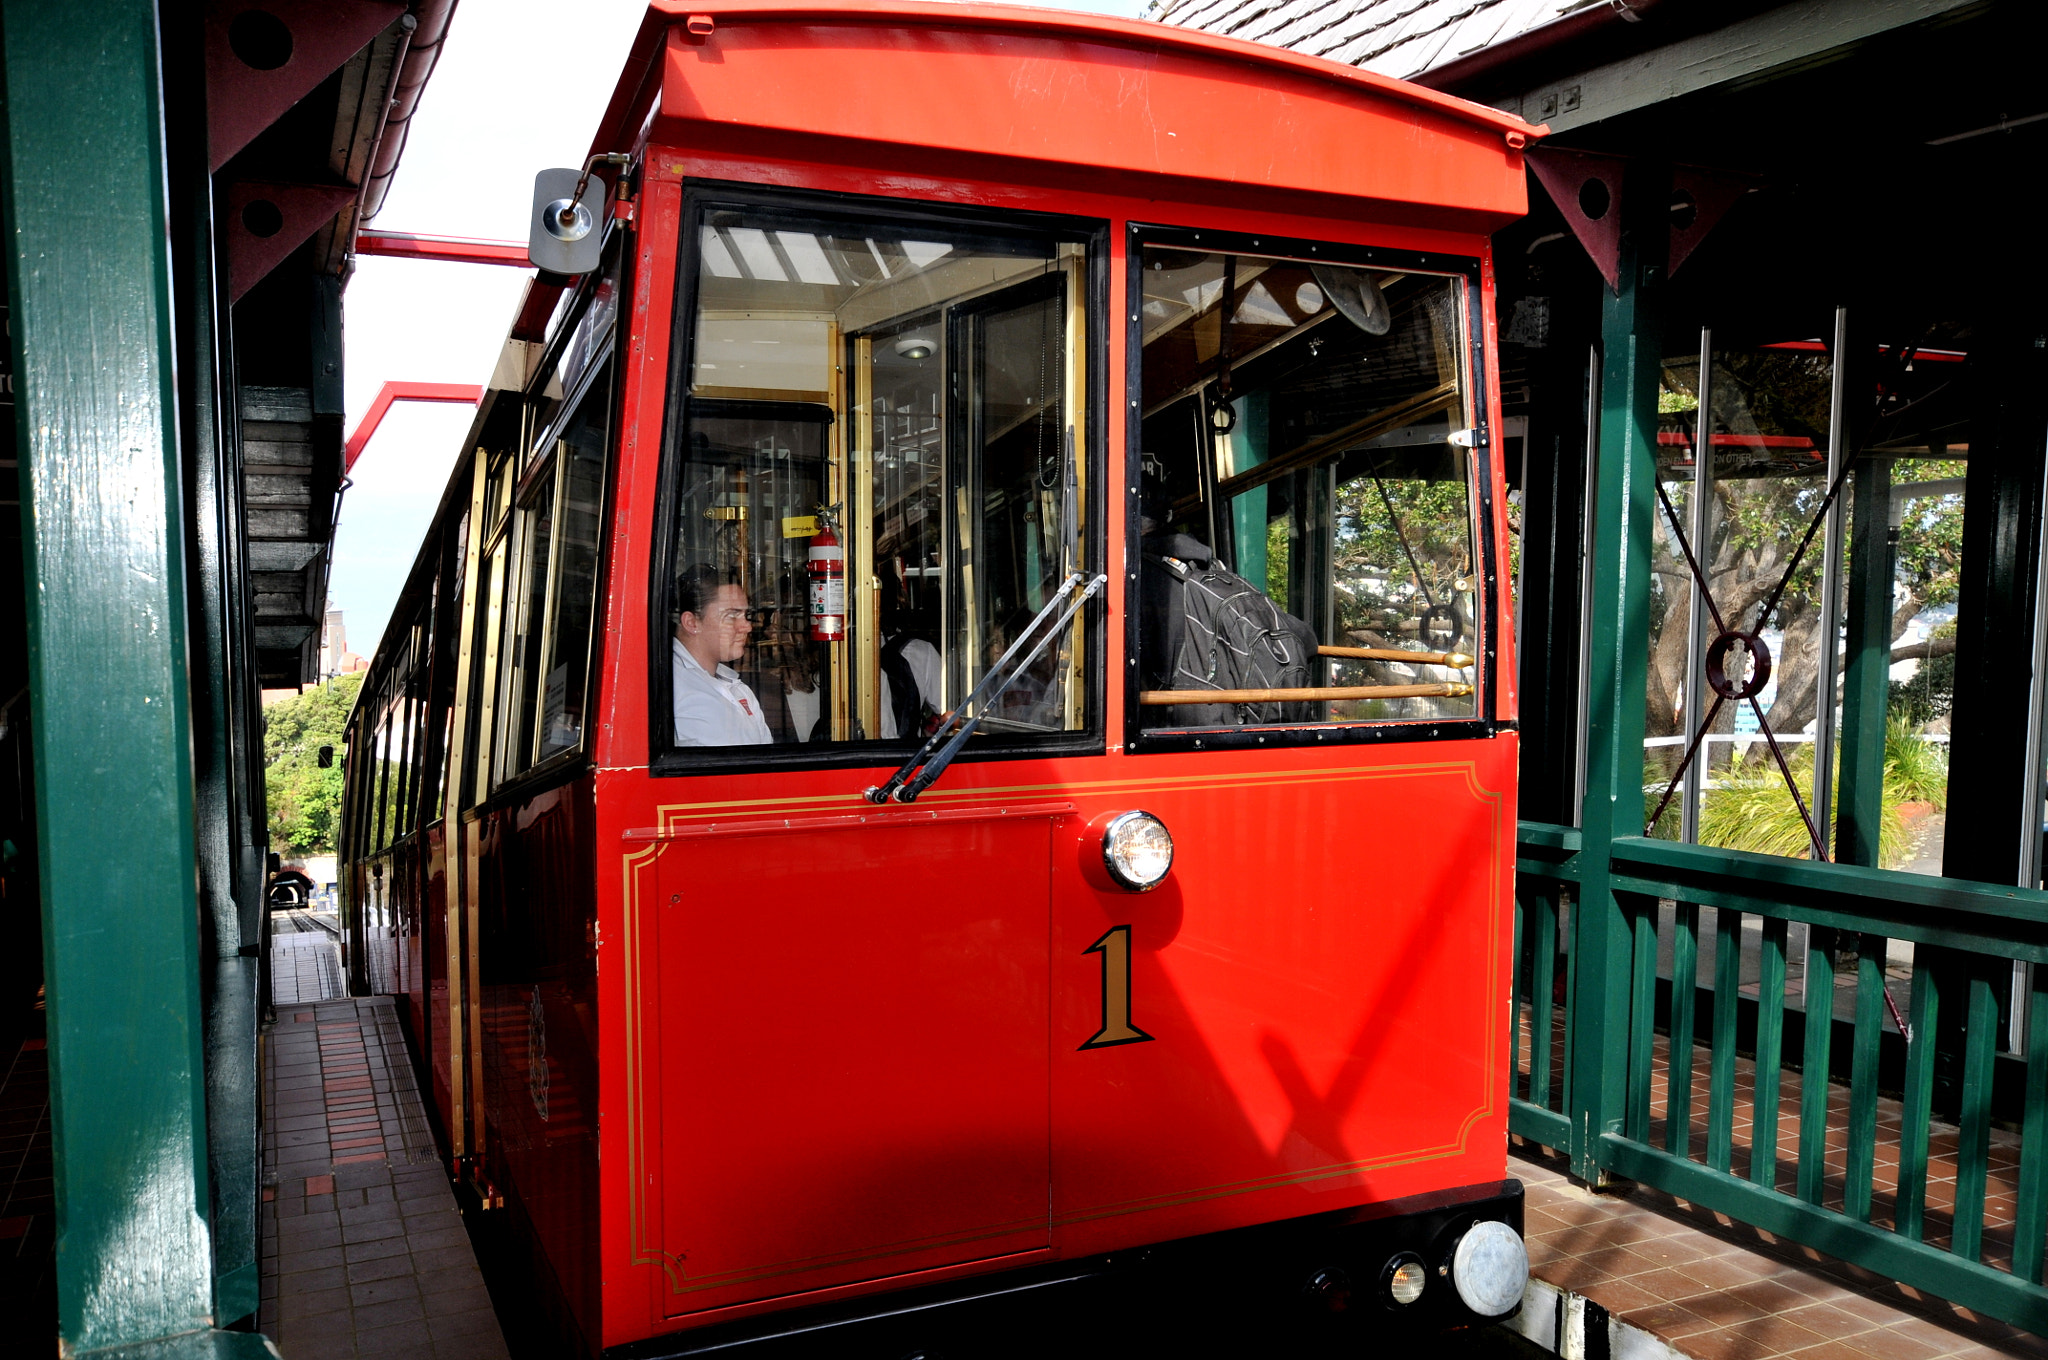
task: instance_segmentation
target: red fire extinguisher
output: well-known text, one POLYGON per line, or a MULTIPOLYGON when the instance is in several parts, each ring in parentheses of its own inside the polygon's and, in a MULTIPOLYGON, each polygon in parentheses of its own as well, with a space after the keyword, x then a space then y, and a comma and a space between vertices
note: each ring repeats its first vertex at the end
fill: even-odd
POLYGON ((829 518, 823 518, 818 533, 810 539, 807 564, 810 605, 810 637, 812 641, 833 642, 843 640, 846 632, 846 602, 844 552, 829 518))

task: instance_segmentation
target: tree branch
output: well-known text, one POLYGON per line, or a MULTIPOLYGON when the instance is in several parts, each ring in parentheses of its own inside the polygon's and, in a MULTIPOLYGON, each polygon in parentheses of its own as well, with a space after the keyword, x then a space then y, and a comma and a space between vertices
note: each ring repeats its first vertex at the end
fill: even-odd
POLYGON ((1895 647, 1891 650, 1890 657, 1893 664, 1908 660, 1927 659, 1953 654, 1957 648, 1957 637, 1953 634, 1928 638, 1916 643, 1895 647))

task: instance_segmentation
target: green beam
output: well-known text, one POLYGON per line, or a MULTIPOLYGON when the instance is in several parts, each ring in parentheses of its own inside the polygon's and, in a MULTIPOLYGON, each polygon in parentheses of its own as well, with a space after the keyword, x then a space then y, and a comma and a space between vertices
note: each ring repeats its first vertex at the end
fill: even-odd
POLYGON ((1573 1128, 1572 1173, 1584 1181, 1598 1182, 1600 1135, 1620 1131, 1625 1112, 1631 957, 1631 926, 1614 892, 1607 848, 1615 838, 1642 833, 1646 663, 1656 447, 1662 359, 1661 304, 1668 231, 1669 170, 1638 161, 1630 164, 1619 207, 1624 215, 1618 290, 1602 297, 1599 437, 1592 490, 1587 669, 1586 789, 1581 811, 1580 896, 1574 916, 1573 1005, 1567 1112, 1573 1128))
POLYGON ((1891 490, 1889 462, 1868 458, 1855 466, 1850 481, 1852 520, 1846 616, 1846 663, 1843 689, 1835 852, 1838 863, 1876 867, 1884 803, 1885 727, 1888 707, 1894 555, 1889 524, 1891 490))
POLYGON ((158 22, 153 0, 0 0, 6 108, 4 187, 20 457, 56 1179, 59 1324, 63 1347, 75 1353, 205 1329, 214 1314, 202 1047, 186 618, 158 22))
MULTIPOLYGON (((1809 860, 1655 840, 1638 836, 1617 842, 1612 852, 1625 873, 1663 878, 1672 886, 1663 894, 1685 897, 1695 888, 1710 890, 1720 886, 1744 889, 1761 904, 1815 902, 1837 905, 1840 910, 1865 914, 1895 936, 1914 923, 1937 919, 1945 912, 1980 919, 1970 925, 1990 936, 2036 939, 2048 924, 2048 891, 1848 865, 1828 865, 1809 860)), ((1770 910, 1768 904, 1743 910, 1770 910)))

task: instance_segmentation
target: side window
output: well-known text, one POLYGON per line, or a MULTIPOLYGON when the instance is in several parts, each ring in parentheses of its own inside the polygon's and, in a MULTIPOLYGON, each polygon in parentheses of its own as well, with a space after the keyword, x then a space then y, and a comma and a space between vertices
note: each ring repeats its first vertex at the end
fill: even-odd
POLYGON ((427 676, 429 703, 429 758, 422 791, 423 821, 430 824, 444 818, 446 789, 452 745, 458 648, 457 622, 462 617, 464 584, 463 565, 469 518, 465 513, 450 532, 442 534, 441 543, 442 559, 433 616, 432 639, 433 658, 427 676))
POLYGON ((690 759, 709 748, 828 751, 917 742, 969 694, 1012 645, 1024 640, 1016 682, 990 705, 974 740, 983 746, 1036 741, 1090 729, 1090 635, 1081 618, 1054 629, 1065 581, 1096 569, 1086 495, 1086 240, 1001 222, 963 227, 877 215, 840 218, 767 208, 698 204, 685 225, 685 296, 692 324, 677 329, 688 381, 667 465, 669 532, 655 575, 669 587, 654 690, 656 739, 690 759))
POLYGON ((1469 430, 1478 422, 1468 380, 1464 279, 1146 244, 1140 253, 1142 410, 1138 726, 1149 730, 1473 718, 1482 618, 1469 430))
POLYGON ((582 744, 599 556, 606 445, 610 426, 610 367, 608 363, 537 441, 515 500, 499 656, 500 690, 495 708, 497 748, 494 764, 498 783, 582 744))
POLYGON ((487 614, 481 725, 487 756, 480 764, 479 789, 487 790, 583 745, 598 582, 607 447, 611 431, 612 363, 604 354, 586 354, 588 324, 582 324, 566 340, 540 391, 529 397, 531 443, 517 462, 507 455, 490 473, 485 497, 495 519, 482 563, 480 586, 487 614))
POLYGON ((488 462, 480 508, 482 541, 474 638, 475 660, 472 673, 473 773, 465 804, 482 802, 499 781, 497 726, 501 635, 506 608, 506 585, 511 552, 512 502, 516 452, 479 451, 488 462))
POLYGON ((535 756, 536 763, 583 743, 599 560, 602 501, 611 409, 609 371, 600 372, 571 416, 555 433, 553 456, 557 466, 552 519, 554 576, 539 668, 539 704, 535 756))

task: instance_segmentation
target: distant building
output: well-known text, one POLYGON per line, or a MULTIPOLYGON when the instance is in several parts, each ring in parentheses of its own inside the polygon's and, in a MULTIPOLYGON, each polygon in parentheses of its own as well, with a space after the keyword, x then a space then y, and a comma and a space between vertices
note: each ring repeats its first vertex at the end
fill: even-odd
POLYGON ((320 651, 320 677, 322 682, 369 669, 369 660, 348 650, 343 612, 330 605, 325 612, 324 630, 320 651))

